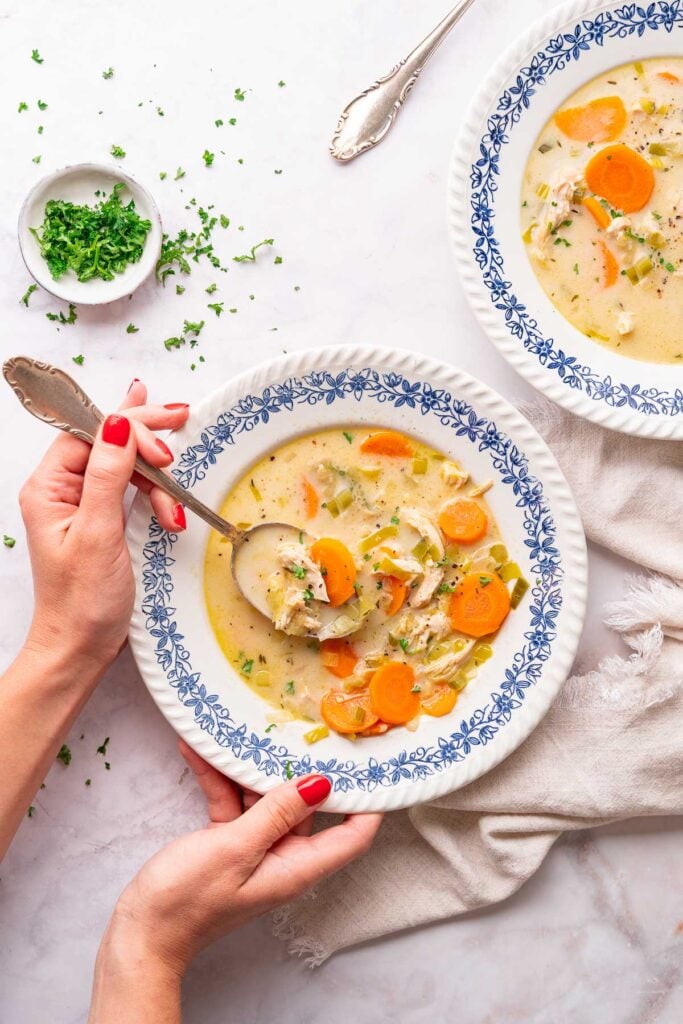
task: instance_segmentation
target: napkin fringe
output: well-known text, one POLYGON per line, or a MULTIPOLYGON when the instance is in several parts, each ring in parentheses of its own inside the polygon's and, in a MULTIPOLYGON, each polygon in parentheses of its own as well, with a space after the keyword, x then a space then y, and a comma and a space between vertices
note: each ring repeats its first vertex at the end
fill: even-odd
POLYGON ((304 964, 311 969, 320 966, 329 955, 322 943, 314 940, 305 934, 303 927, 297 919, 296 905, 286 905, 275 910, 271 915, 272 923, 272 932, 274 936, 287 944, 287 949, 289 954, 303 959, 304 964))

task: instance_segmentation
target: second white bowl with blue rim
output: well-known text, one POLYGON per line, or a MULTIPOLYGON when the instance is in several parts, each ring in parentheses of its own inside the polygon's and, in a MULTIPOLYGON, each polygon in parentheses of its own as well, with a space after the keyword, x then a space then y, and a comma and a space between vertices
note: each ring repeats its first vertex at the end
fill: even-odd
POLYGON ((642 5, 578 0, 558 7, 519 38, 494 67, 473 104, 453 151, 449 187, 449 228, 464 291, 486 333, 509 363, 536 388, 570 411, 611 429, 642 436, 666 439, 683 438, 683 365, 649 363, 629 358, 592 341, 576 329, 555 309, 535 276, 522 241, 519 214, 522 179, 531 146, 548 119, 578 87, 616 65, 679 53, 683 44, 683 5, 662 0, 642 5))
POLYGON ((266 733, 270 706, 245 684, 225 658, 211 630, 204 598, 203 567, 209 528, 193 516, 185 533, 170 536, 159 528, 144 494, 137 497, 127 526, 137 590, 130 640, 137 664, 154 700, 175 730, 212 765, 244 786, 264 792, 288 777, 322 771, 334 784, 325 810, 347 812, 394 809, 430 800, 459 788, 493 768, 528 736, 545 714, 571 668, 583 623, 587 577, 585 541, 579 516, 566 481, 548 447, 521 414, 487 386, 455 368, 410 353, 380 348, 342 348, 303 352, 260 367, 226 383, 192 410, 187 425, 170 439, 176 454, 175 477, 216 510, 234 483, 268 451, 301 434, 336 426, 387 427, 406 432, 462 462, 476 479, 495 481, 487 496, 510 553, 532 584, 526 598, 505 624, 495 642, 494 652, 446 718, 421 717, 415 733, 402 728, 355 742, 333 734, 311 746, 302 738, 311 724, 293 721, 266 733))

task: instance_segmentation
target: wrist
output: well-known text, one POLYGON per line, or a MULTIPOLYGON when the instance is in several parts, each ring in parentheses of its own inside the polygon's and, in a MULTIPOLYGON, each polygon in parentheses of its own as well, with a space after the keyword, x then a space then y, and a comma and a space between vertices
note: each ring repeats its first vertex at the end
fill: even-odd
POLYGON ((40 668, 41 672, 48 675, 56 684, 63 683, 71 689, 79 682, 87 688, 93 688, 112 659, 103 657, 92 643, 88 644, 74 631, 68 629, 50 630, 38 619, 34 617, 20 654, 20 658, 40 668))
POLYGON ((137 1024, 139 1020, 153 1021, 157 1024, 173 1024, 180 1021, 180 990, 183 971, 159 955, 149 942, 145 929, 137 927, 116 909, 103 938, 96 960, 92 1004, 88 1024, 137 1024))

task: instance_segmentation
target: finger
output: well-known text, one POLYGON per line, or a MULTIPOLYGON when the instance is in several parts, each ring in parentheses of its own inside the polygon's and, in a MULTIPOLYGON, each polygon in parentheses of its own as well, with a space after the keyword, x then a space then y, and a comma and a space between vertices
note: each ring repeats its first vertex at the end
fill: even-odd
POLYGON ((243 807, 245 811, 251 808, 257 801, 261 799, 261 795, 253 790, 245 788, 242 793, 243 807))
POLYGON ((313 822, 314 816, 311 814, 302 822, 292 830, 292 834, 301 837, 307 837, 311 835, 313 827, 313 822))
POLYGON ((153 485, 149 493, 152 508, 159 523, 166 532, 175 533, 185 530, 187 525, 185 512, 183 505, 179 503, 172 497, 158 487, 153 485))
POLYGON ((187 743, 180 739, 179 748, 181 754, 196 778, 207 800, 207 807, 210 821, 216 823, 231 822, 241 815, 242 809, 240 794, 238 787, 230 780, 204 761, 187 743))
POLYGON ((126 415, 130 418, 143 423, 152 430, 176 430, 185 423, 189 415, 189 406, 185 403, 171 403, 167 405, 154 405, 150 404, 131 407, 126 410, 126 415))
POLYGON ((119 407, 119 411, 127 410, 139 406, 144 406, 147 400, 147 389, 143 382, 137 378, 134 378, 130 385, 126 395, 119 407))
POLYGON ((159 468, 166 468, 174 461, 174 455, 167 443, 161 438, 156 436, 145 424, 133 418, 131 413, 131 423, 136 435, 138 454, 150 464, 159 468))
POLYGON ((321 805, 330 793, 331 782, 324 775, 311 775, 293 782, 284 784, 270 791, 245 812, 235 825, 241 834, 239 838, 247 861, 256 864, 273 845, 306 819, 313 809, 321 805))
POLYGON ((349 816, 341 824, 324 830, 308 838, 290 835, 281 840, 272 851, 268 852, 249 878, 250 894, 255 901, 271 908, 276 901, 282 903, 294 899, 326 877, 336 872, 366 852, 377 834, 383 816, 379 814, 358 814, 349 816))
POLYGON ((105 523, 109 526, 116 516, 123 525, 123 510, 122 499, 132 474, 136 455, 136 438, 129 419, 119 414, 112 414, 105 419, 96 437, 85 472, 82 495, 78 515, 84 523, 105 523))

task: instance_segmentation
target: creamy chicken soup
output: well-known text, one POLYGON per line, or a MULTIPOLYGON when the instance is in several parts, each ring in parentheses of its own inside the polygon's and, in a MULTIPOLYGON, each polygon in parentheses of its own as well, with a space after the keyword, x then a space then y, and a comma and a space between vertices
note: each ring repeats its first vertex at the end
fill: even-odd
POLYGON ((624 355, 652 362, 675 362, 683 359, 683 58, 659 58, 613 68, 576 91, 547 123, 535 142, 525 170, 522 192, 522 233, 534 271, 553 304, 583 334, 624 355))
POLYGON ((348 736, 378 735, 393 727, 415 723, 421 713, 440 716, 452 710, 461 691, 492 652, 491 642, 508 613, 523 598, 527 585, 505 546, 485 497, 492 482, 471 480, 465 467, 414 439, 389 430, 335 429, 298 438, 268 455, 233 486, 221 509, 221 515, 244 528, 263 522, 286 522, 301 528, 296 540, 274 546, 267 585, 273 620, 272 624, 241 597, 230 575, 231 545, 215 532, 209 539, 205 562, 205 591, 210 620, 223 653, 247 684, 272 705, 271 727, 294 717, 312 722, 307 740, 322 739, 331 729, 348 736))

